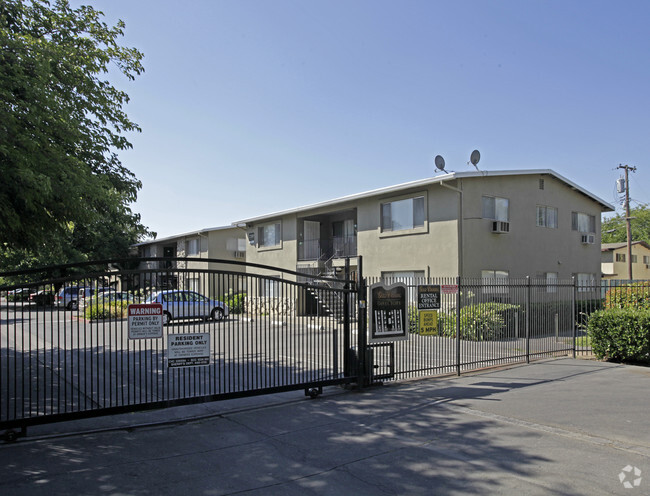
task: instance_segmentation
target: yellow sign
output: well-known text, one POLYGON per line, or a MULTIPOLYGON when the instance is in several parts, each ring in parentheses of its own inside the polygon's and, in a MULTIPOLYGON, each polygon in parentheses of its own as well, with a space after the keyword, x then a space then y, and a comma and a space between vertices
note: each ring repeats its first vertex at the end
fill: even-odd
POLYGON ((423 310, 419 312, 419 335, 438 335, 438 312, 434 310, 423 310))

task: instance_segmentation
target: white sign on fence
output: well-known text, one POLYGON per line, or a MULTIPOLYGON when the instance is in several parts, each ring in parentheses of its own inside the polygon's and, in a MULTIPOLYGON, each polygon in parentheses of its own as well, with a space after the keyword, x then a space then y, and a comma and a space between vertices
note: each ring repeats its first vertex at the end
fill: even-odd
POLYGON ((131 304, 127 306, 128 324, 128 331, 129 339, 149 339, 162 338, 163 334, 163 312, 162 305, 158 303, 150 304, 131 304))
POLYGON ((168 334, 168 367, 185 367, 210 365, 210 333, 198 333, 196 334, 168 334))

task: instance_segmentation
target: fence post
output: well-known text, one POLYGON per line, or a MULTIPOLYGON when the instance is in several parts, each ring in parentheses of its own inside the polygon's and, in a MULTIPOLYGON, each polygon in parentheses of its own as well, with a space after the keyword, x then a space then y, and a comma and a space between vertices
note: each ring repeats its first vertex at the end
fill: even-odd
POLYGON ((461 277, 458 275, 457 280, 458 291, 457 294, 456 317, 456 361, 457 375, 460 376, 461 374, 461 338, 460 340, 461 327, 461 277))
POLYGON ((527 285, 526 300, 526 363, 530 363, 530 335, 531 313, 530 303, 531 297, 531 281, 530 276, 526 276, 527 285))
POLYGON ((572 320, 573 326, 572 346, 573 358, 576 359, 577 325, 577 291, 577 287, 576 283, 577 281, 575 275, 572 278, 572 320))
POLYGON ((358 292, 359 311, 358 318, 358 332, 357 361, 358 370, 357 371, 357 382, 360 387, 366 386, 367 354, 367 287, 365 279, 363 276, 362 265, 362 257, 358 256, 358 277, 359 281, 358 292))
POLYGON ((350 258, 346 256, 345 263, 345 271, 344 275, 346 282, 344 288, 344 299, 343 316, 344 320, 343 327, 344 334, 343 339, 344 342, 343 347, 344 351, 343 362, 344 377, 349 377, 350 375, 349 365, 350 343, 350 305, 351 289, 349 281, 350 281, 350 258))

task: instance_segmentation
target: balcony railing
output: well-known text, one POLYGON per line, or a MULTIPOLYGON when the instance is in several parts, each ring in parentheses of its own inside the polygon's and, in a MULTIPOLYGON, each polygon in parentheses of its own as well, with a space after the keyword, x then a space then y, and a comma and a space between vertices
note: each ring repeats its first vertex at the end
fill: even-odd
POLYGON ((299 246, 298 255, 298 259, 302 261, 315 260, 326 260, 332 258, 341 258, 357 256, 357 238, 355 234, 354 236, 336 237, 327 239, 303 241, 299 246))

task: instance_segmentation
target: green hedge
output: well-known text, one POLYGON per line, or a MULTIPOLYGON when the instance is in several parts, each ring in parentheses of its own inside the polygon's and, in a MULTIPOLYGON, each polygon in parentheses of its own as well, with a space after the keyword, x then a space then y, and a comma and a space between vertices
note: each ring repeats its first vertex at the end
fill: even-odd
POLYGON ((588 332, 591 339, 592 350, 597 358, 617 361, 640 362, 650 362, 650 310, 626 308, 624 309, 614 308, 612 309, 598 311, 592 314, 588 323, 588 332))
MULTIPOLYGON (((461 339, 476 341, 494 340, 504 338, 508 333, 508 327, 514 320, 513 314, 521 307, 516 305, 494 302, 469 305, 460 309, 460 335, 461 339)), ((439 317, 440 335, 448 337, 456 337, 456 314, 441 313, 439 317)))
POLYGON ((230 314, 241 314, 245 312, 245 304, 247 295, 245 292, 239 293, 234 293, 230 292, 225 295, 224 302, 228 307, 230 314))
POLYGON ((115 319, 119 319, 126 318, 127 312, 128 302, 119 302, 91 304, 84 308, 84 315, 86 319, 92 320, 115 319))

